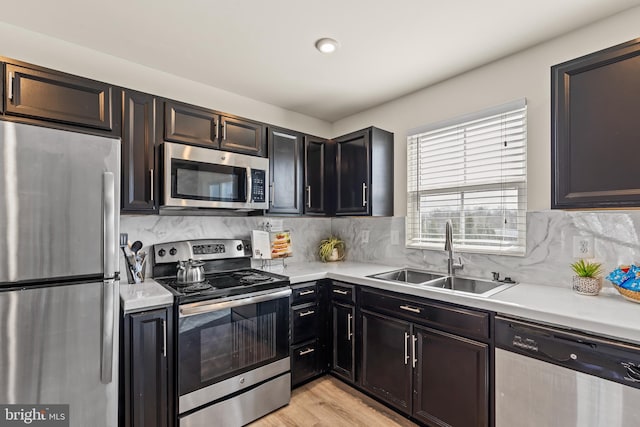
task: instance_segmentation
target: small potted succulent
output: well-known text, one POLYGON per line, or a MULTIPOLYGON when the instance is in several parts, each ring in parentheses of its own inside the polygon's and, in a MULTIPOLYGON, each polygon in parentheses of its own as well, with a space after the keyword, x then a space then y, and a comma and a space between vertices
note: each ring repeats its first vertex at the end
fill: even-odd
POLYGON ((598 294, 602 288, 601 265, 600 263, 590 262, 581 259, 571 264, 571 267, 576 274, 572 279, 572 287, 575 292, 584 295, 598 295, 598 294))
POLYGON ((343 240, 338 237, 334 236, 330 236, 328 239, 324 239, 320 242, 318 254, 322 262, 339 261, 344 259, 345 245, 343 240))

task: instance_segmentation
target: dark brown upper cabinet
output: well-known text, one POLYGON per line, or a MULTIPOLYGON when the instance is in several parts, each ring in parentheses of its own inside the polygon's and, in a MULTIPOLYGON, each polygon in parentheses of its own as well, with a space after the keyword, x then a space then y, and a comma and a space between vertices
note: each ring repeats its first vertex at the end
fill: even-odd
POLYGON ((330 143, 324 139, 311 136, 304 136, 304 213, 308 215, 326 215, 330 214, 329 197, 327 190, 332 172, 329 168, 334 164, 330 161, 332 152, 330 143))
POLYGON ((54 122, 77 127, 101 130, 120 134, 119 122, 119 90, 108 84, 36 67, 30 68, 8 63, 5 66, 5 86, 4 97, 5 111, 7 115, 50 122, 54 122))
POLYGON ((215 111, 173 101, 165 101, 165 125, 164 140, 187 144, 198 145, 251 155, 266 156, 265 127, 260 123, 234 117, 222 115, 215 111))
POLYGON ((252 155, 266 157, 265 129, 263 125, 257 122, 226 116, 221 116, 220 121, 220 149, 252 155))
POLYGON ((158 213, 157 194, 157 172, 155 161, 156 121, 161 118, 156 113, 158 100, 152 95, 137 92, 126 89, 123 93, 122 148, 122 198, 121 209, 123 213, 158 213))
POLYGON ((637 121, 640 116, 640 38, 551 67, 552 89, 552 196, 551 207, 557 209, 604 208, 640 207, 640 179, 637 172, 637 162, 640 157, 640 126, 637 121))
POLYGON ((393 216, 393 133, 372 127, 343 136, 335 140, 335 172, 336 216, 350 215, 393 216))
POLYGON ((219 115, 210 110, 186 104, 166 100, 165 105, 164 130, 164 140, 180 143, 203 145, 212 148, 218 148, 218 129, 219 115))
POLYGON ((303 214, 303 195, 302 191, 303 175, 303 138, 301 134, 288 130, 276 128, 268 128, 268 138, 270 173, 270 201, 269 214, 303 214))

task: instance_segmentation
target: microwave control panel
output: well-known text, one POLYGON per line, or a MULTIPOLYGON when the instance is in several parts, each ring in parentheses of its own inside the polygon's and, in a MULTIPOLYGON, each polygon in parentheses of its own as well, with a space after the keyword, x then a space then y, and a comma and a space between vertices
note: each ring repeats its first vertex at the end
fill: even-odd
POLYGON ((265 188, 265 184, 266 174, 264 170, 255 169, 251 169, 251 183, 252 181, 251 190, 251 201, 258 203, 262 203, 266 201, 265 188))

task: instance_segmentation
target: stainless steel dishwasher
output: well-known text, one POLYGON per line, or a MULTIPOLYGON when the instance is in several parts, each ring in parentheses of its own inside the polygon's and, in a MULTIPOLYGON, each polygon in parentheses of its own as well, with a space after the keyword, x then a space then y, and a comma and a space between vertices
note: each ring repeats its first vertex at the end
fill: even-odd
POLYGON ((497 315, 495 323, 495 387, 496 427, 640 427, 640 346, 531 323, 497 315))

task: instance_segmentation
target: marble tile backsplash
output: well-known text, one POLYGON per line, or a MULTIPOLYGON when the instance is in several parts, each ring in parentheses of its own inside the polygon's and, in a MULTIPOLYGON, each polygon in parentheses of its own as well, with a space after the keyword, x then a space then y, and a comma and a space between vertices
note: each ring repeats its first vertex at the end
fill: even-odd
MULTIPOLYGON (((120 231, 129 235, 129 242, 140 240, 144 245, 143 250, 148 251, 151 245, 158 243, 192 239, 209 238, 237 238, 250 239, 251 229, 261 229, 266 217, 255 216, 251 217, 216 216, 195 216, 121 215, 120 220, 120 231)), ((280 217, 284 223, 284 228, 291 231, 294 256, 286 261, 290 263, 312 261, 317 261, 316 248, 319 241, 331 233, 331 218, 284 218, 280 217)), ((151 269, 148 264, 147 275, 151 269)), ((120 264, 124 265, 124 257, 120 264)))
MULTIPOLYGON (((569 286, 572 274, 568 264, 576 260, 573 256, 573 236, 593 236, 595 261, 602 262, 606 273, 620 264, 640 263, 640 211, 611 211, 577 212, 548 210, 527 213, 527 249, 524 257, 504 256, 458 253, 464 265, 461 275, 490 278, 493 271, 500 272, 501 277, 509 276, 518 281, 553 286, 569 286)), ((336 234, 345 240, 347 248, 347 261, 368 262, 397 266, 410 266, 446 273, 446 251, 405 249, 405 222, 403 217, 369 218, 365 217, 325 218, 293 218, 282 218, 285 228, 291 230, 294 255, 287 263, 317 261, 317 243, 330 234, 336 234), (369 243, 362 243, 363 230, 369 230, 369 243), (391 244, 397 235, 399 244, 391 244)), ((197 216, 142 216, 122 215, 121 220, 121 231, 129 234, 130 241, 141 240, 147 249, 155 243, 180 240, 212 237, 229 238, 249 238, 251 229, 260 229, 266 217, 197 216)))
MULTIPOLYGON (((461 275, 490 278, 493 271, 500 272, 501 277, 510 276, 516 281, 553 286, 569 286, 572 274, 569 264, 577 260, 573 256, 573 236, 593 236, 595 260, 602 263, 605 273, 620 265, 640 262, 640 211, 611 211, 575 212, 548 210, 527 213, 527 247, 525 256, 521 257, 458 253, 464 265, 461 275)), ((376 262, 392 265, 417 267, 439 272, 446 272, 446 251, 409 249, 404 247, 405 222, 403 217, 386 217, 382 218, 332 218, 332 232, 345 239, 347 247, 347 259, 351 261, 376 262), (362 230, 369 230, 369 243, 362 243, 362 230), (399 244, 391 245, 393 232, 399 235, 399 244)))

